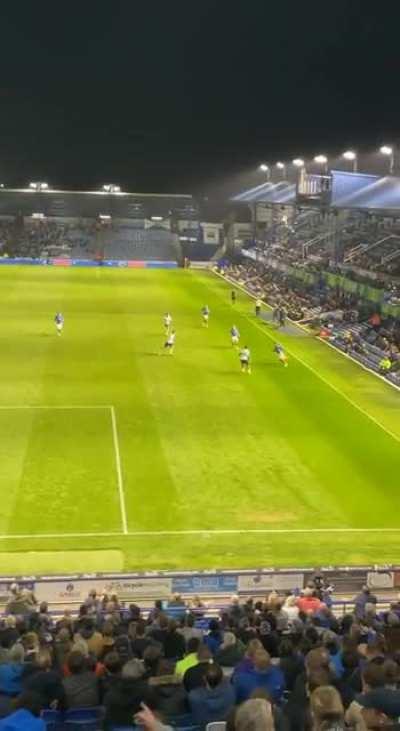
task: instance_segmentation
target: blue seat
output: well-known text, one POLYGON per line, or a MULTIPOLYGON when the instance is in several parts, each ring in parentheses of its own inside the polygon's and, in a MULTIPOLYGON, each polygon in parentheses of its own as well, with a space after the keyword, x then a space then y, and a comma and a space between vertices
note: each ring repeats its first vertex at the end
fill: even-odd
POLYGON ((101 731, 101 724, 103 716, 103 709, 100 707, 95 707, 93 708, 81 708, 71 709, 66 712, 64 716, 64 727, 66 731, 101 731))
POLYGON ((44 722, 46 726, 47 731, 63 731, 63 715, 60 711, 48 709, 44 709, 42 712, 41 717, 44 722))

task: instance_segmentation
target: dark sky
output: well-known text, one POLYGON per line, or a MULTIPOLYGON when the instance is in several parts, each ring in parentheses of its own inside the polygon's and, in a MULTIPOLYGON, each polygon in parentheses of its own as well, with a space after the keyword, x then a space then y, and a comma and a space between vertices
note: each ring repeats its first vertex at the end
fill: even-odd
POLYGON ((33 179, 43 179, 55 186, 90 187, 110 181, 136 191, 204 192, 209 184, 230 178, 262 161, 343 149, 351 145, 368 146, 398 139, 400 123, 400 1, 340 0, 93 0, 12 0, 2 3, 0 46, 0 179, 7 184, 21 184, 33 179))

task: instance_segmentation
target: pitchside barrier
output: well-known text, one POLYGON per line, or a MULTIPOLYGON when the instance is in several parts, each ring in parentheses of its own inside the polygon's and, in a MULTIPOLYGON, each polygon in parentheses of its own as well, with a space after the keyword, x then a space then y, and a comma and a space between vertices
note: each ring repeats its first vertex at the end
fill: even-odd
POLYGON ((135 260, 102 260, 80 259, 58 258, 34 258, 18 257, 14 258, 0 257, 0 265, 12 265, 19 264, 19 265, 73 267, 109 267, 122 268, 169 269, 178 268, 177 261, 163 261, 153 260, 149 261, 135 260))
POLYGON ((4 606, 9 601, 11 585, 15 582, 33 591, 38 601, 46 601, 52 605, 81 605, 92 588, 99 593, 117 594, 120 600, 127 603, 144 603, 158 599, 168 602, 175 593, 188 599, 196 595, 211 600, 212 606, 218 606, 233 595, 245 597, 263 597, 272 591, 298 593, 317 575, 323 577, 325 584, 332 586, 334 595, 341 598, 340 604, 349 603, 365 584, 374 591, 378 591, 383 602, 388 602, 400 587, 400 566, 377 567, 373 566, 355 567, 295 568, 277 570, 273 569, 238 571, 172 572, 156 572, 121 574, 83 574, 54 576, 10 577, 0 577, 0 605, 4 606))

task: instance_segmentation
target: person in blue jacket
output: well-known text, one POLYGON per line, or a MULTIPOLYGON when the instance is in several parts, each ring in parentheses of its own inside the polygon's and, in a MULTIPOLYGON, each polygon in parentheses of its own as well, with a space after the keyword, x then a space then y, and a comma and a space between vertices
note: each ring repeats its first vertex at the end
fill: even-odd
POLYGON ((41 701, 40 696, 30 691, 26 691, 19 696, 15 702, 15 711, 6 717, 0 720, 0 731, 46 731, 46 723, 40 718, 41 708, 41 701))
POLYGON ((241 703, 250 698, 254 690, 259 689, 265 690, 269 695, 274 703, 278 703, 281 701, 285 687, 285 679, 283 674, 279 667, 272 664, 269 654, 264 650, 258 650, 255 654, 253 662, 253 667, 234 674, 232 681, 235 690, 237 703, 241 703))

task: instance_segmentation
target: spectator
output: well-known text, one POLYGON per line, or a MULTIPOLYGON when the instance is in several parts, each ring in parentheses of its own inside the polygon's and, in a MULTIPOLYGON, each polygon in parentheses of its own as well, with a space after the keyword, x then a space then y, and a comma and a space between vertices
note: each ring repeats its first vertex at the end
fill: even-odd
POLYGON ((336 731, 345 727, 344 720, 344 708, 338 691, 333 686, 321 686, 313 691, 310 699, 310 703, 313 731, 328 731, 333 728, 336 731))
POLYGON ((322 609, 325 605, 321 601, 315 594, 314 590, 310 587, 306 587, 303 591, 302 595, 297 601, 298 610, 307 614, 315 614, 322 609))
POLYGON ((95 657, 100 658, 102 655, 105 645, 103 636, 96 628, 94 619, 87 617, 85 617, 81 624, 78 632, 74 638, 82 639, 87 643, 88 649, 95 657))
POLYGON ((209 625, 209 632, 205 635, 204 640, 205 643, 209 648, 212 654, 215 655, 219 648, 222 643, 222 633, 220 629, 219 623, 216 619, 211 619, 209 625))
POLYGON ((65 693, 60 674, 56 671, 52 669, 52 658, 50 652, 42 648, 39 652, 31 672, 23 684, 26 690, 32 691, 40 697, 43 708, 55 707, 63 708, 65 704, 65 693))
POLYGON ((22 644, 18 643, 13 646, 9 652, 8 661, 0 664, 0 695, 5 696, 10 698, 15 697, 22 691, 22 677, 24 669, 24 665, 23 665, 25 653, 22 644))
POLYGON ((15 702, 15 711, 5 718, 0 721, 0 731, 46 731, 46 726, 44 721, 39 717, 42 709, 40 697, 34 693, 29 691, 24 691, 15 702))
POLYGON ((144 620, 137 620, 139 621, 130 623, 129 630, 129 635, 131 639, 131 648, 133 656, 142 659, 144 650, 150 645, 151 641, 146 635, 146 626, 144 620))
POLYGON ((250 670, 254 668, 254 660, 255 654, 260 650, 264 650, 263 645, 259 639, 256 638, 249 641, 245 650, 244 656, 240 662, 235 669, 235 674, 243 671, 250 670))
POLYGON ((6 613, 11 615, 29 616, 35 611, 36 603, 33 593, 22 589, 16 584, 11 584, 10 591, 11 597, 6 606, 6 613))
POLYGON ((285 686, 285 681, 284 676, 280 668, 271 664, 270 656, 263 649, 256 652, 254 659, 254 669, 236 673, 233 678, 233 684, 235 689, 237 702, 241 702, 248 699, 253 691, 257 688, 264 689, 269 693, 271 698, 276 702, 280 702, 285 686))
POLYGON ((212 660, 212 656, 208 646, 201 644, 197 652, 197 664, 189 668, 183 675, 183 683, 185 688, 188 693, 196 688, 204 686, 204 677, 208 667, 212 660))
POLYGON ((9 615, 5 617, 2 627, 0 631, 0 641, 1 647, 8 649, 12 647, 19 638, 19 633, 17 627, 17 623, 15 615, 9 615))
POLYGON ((177 660, 182 658, 185 653, 185 641, 181 634, 177 630, 177 623, 171 619, 168 624, 168 630, 164 639, 164 654, 167 659, 177 660))
POLYGON ((203 631, 200 629, 195 627, 195 616, 192 614, 188 614, 185 618, 182 626, 178 628, 178 632, 184 637, 186 644, 188 643, 190 639, 194 637, 201 641, 203 637, 203 631))
POLYGON ((208 723, 216 721, 224 721, 235 704, 235 695, 233 687, 224 677, 221 667, 215 663, 208 665, 204 678, 204 686, 193 690, 189 694, 189 703, 195 724, 203 727, 208 723))
POLYGON ((182 684, 182 678, 173 672, 173 664, 168 660, 161 658, 158 663, 157 672, 155 676, 149 678, 149 688, 151 689, 153 697, 152 701, 157 711, 165 718, 172 718, 186 713, 186 694, 182 684))
POLYGON ((240 705, 236 712, 234 725, 235 731, 274 731, 274 723, 271 704, 266 700, 259 698, 255 698, 246 701, 240 705))
POLYGON ((289 595, 286 599, 281 609, 286 613, 289 622, 293 622, 293 621, 298 619, 299 615, 299 608, 297 605, 297 597, 293 595, 289 595))
POLYGON ((104 659, 104 673, 101 675, 99 680, 100 684, 100 695, 102 700, 106 694, 120 678, 123 664, 119 655, 117 652, 114 651, 107 654, 104 659))
POLYGON ((372 594, 367 586, 363 586, 361 593, 356 596, 354 600, 355 608, 355 614, 358 619, 363 618, 365 614, 365 608, 367 604, 377 604, 377 600, 376 596, 372 594))
POLYGON ((175 672, 177 675, 183 677, 186 671, 186 670, 198 664, 198 657, 197 655, 200 644, 200 640, 196 637, 192 637, 188 642, 187 647, 187 653, 185 657, 176 663, 175 672))
POLYGON ((59 670, 63 670, 65 664, 68 656, 72 649, 72 645, 70 633, 68 629, 62 627, 58 632, 55 638, 54 645, 54 657, 55 663, 59 670))
POLYGON ((303 672, 304 666, 304 661, 301 655, 296 651, 293 643, 290 637, 285 637, 281 642, 279 648, 279 658, 280 656, 279 666, 282 671, 285 678, 285 686, 288 691, 292 691, 297 677, 303 672))
POLYGON ((72 651, 68 657, 67 662, 67 667, 70 674, 68 677, 64 678, 63 683, 66 696, 66 703, 68 708, 87 707, 92 707, 98 705, 99 701, 99 689, 98 680, 93 672, 89 670, 86 657, 80 651, 72 651))
POLYGON ((233 667, 237 665, 243 657, 245 649, 243 644, 238 640, 233 632, 224 632, 222 643, 217 651, 215 659, 218 664, 224 667, 233 667))
POLYGON ((142 702, 153 704, 151 702, 152 696, 149 690, 148 684, 144 679, 144 670, 143 665, 139 659, 133 659, 123 666, 119 681, 113 684, 103 699, 103 704, 105 708, 105 728, 110 729, 114 726, 131 726, 133 715, 140 711, 142 702))

